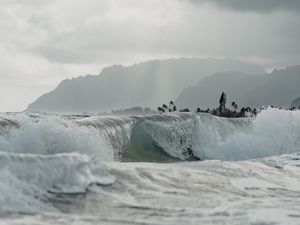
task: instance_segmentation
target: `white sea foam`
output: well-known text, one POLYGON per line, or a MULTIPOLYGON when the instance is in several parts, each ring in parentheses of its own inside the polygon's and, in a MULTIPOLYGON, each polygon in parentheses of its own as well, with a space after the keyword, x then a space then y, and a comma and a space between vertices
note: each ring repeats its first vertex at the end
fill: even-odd
POLYGON ((1 190, 0 201, 1 207, 0 214, 11 213, 32 213, 57 211, 48 200, 52 197, 50 193, 85 193, 90 184, 94 183, 106 185, 110 184, 114 182, 114 177, 110 174, 105 166, 97 159, 91 159, 87 156, 75 153, 48 155, 1 153, 0 154, 0 192, 1 190))
POLYGON ((248 128, 244 130, 236 129, 234 133, 224 139, 215 140, 215 142, 208 148, 201 148, 201 143, 197 143, 201 152, 206 158, 210 159, 233 160, 241 160, 259 158, 278 155, 300 152, 300 111, 289 111, 270 108, 261 112, 248 128))
MULTIPOLYGON (((64 119, 57 116, 47 116, 43 118, 33 119, 25 115, 18 115, 13 118, 17 125, 10 128, 9 132, 5 132, 0 137, 0 151, 20 153, 51 154, 69 152, 79 152, 83 154, 101 156, 103 161, 110 161, 127 151, 132 151, 132 154, 148 155, 151 162, 151 156, 156 154, 154 146, 158 147, 168 155, 183 160, 190 158, 189 150, 195 156, 202 159, 240 160, 258 158, 296 152, 300 150, 300 111, 289 111, 270 108, 262 111, 256 118, 241 118, 233 119, 216 117, 208 114, 172 114, 141 117, 123 117, 119 118, 111 117, 94 117, 77 120, 64 119), (137 149, 128 148, 133 146, 137 149)), ((141 157, 146 161, 146 157, 141 157)))
MULTIPOLYGON (((222 219, 239 223, 241 218, 254 223, 264 221, 252 219, 251 215, 263 218, 255 209, 257 198, 262 198, 261 202, 265 208, 280 203, 290 208, 283 212, 282 221, 290 221, 293 216, 299 216, 296 212, 298 202, 293 197, 299 197, 299 155, 294 153, 300 151, 300 112, 271 109, 265 110, 254 119, 245 118, 235 119, 220 118, 207 114, 174 114, 139 117, 106 118, 100 117, 77 119, 51 115, 36 115, 20 114, 8 116, 2 124, 0 139, 0 190, 2 194, 0 198, 0 214, 13 213, 40 213, 61 211, 59 207, 54 206, 52 201, 53 193, 83 193, 88 189, 97 192, 97 199, 88 200, 87 211, 96 212, 94 219, 98 216, 106 221, 114 217, 129 222, 135 219, 129 216, 138 215, 143 210, 139 222, 152 215, 149 222, 167 224, 182 223, 192 221, 196 223, 200 216, 203 222, 215 218, 221 223, 222 219), (146 162, 152 155, 143 152, 162 150, 169 156, 184 160, 188 158, 186 150, 191 149, 194 155, 202 159, 220 159, 225 161, 188 162, 171 164, 123 163, 113 161, 113 155, 117 152, 129 151, 128 145, 137 147, 132 153, 140 155, 142 151, 146 162), (271 196, 284 196, 283 204, 280 197, 272 199, 271 196), (232 160, 247 160, 243 162, 227 162, 232 160), (90 186, 95 183, 109 186, 90 186), (275 156, 267 159, 260 159, 267 156, 275 156), (93 206, 101 208, 95 211, 93 206), (245 207, 239 207, 245 203, 245 207), (252 161, 246 159, 257 159, 252 161)), ((274 216, 281 206, 277 205, 269 214, 274 216)), ((67 205, 68 210, 73 211, 71 205, 67 205)))
POLYGON ((137 163, 111 163, 112 171, 118 182, 111 188, 92 188, 101 200, 108 200, 107 207, 114 210, 98 211, 92 215, 96 218, 113 223, 125 223, 158 224, 273 224, 299 224, 300 171, 299 162, 299 153, 256 160, 234 161, 226 161, 210 160, 194 162, 183 162, 167 164, 137 163))
POLYGON ((194 156, 202 159, 239 160, 253 159, 284 154, 294 153, 300 151, 300 111, 291 111, 269 108, 264 110, 255 118, 223 118, 214 116, 207 114, 192 114, 178 115, 174 114, 161 116, 159 119, 153 118, 145 118, 140 122, 143 124, 139 126, 139 133, 143 132, 151 137, 154 144, 158 146, 171 156, 184 160, 188 158, 187 150, 191 150, 194 156))
POLYGON ((1 193, 0 200, 1 207, 0 214, 11 213, 30 213, 58 211, 51 203, 51 193, 84 193, 91 183, 104 184, 111 184, 114 180, 102 162, 113 161, 113 151, 95 128, 77 125, 76 121, 63 118, 59 116, 38 114, 36 115, 18 114, 1 119, 0 152, 0 189, 1 193))
POLYGON ((57 116, 48 116, 45 118, 33 118, 25 114, 21 114, 13 117, 18 124, 18 127, 12 127, 9 131, 0 136, 0 151, 4 152, 17 153, 46 154, 52 154, 74 152, 90 155, 95 155, 99 157, 104 161, 113 161, 113 151, 103 138, 102 139, 97 130, 91 127, 78 126, 74 121, 64 119, 57 116))

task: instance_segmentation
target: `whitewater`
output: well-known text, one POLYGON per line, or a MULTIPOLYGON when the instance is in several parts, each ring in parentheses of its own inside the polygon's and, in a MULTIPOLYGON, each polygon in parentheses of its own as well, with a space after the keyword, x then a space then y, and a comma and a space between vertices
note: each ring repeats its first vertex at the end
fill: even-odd
POLYGON ((182 224, 300 224, 300 111, 291 111, 268 108, 260 113, 254 118, 223 118, 203 113, 176 113, 141 116, 60 115, 56 114, 28 112, 16 113, 0 113, 0 224, 182 224))

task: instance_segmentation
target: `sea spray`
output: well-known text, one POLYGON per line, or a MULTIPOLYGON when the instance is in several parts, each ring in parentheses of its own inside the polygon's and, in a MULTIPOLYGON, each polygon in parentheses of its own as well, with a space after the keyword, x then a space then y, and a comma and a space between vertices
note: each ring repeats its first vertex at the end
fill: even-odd
POLYGON ((11 213, 35 213, 43 211, 51 212, 58 210, 52 206, 50 200, 53 193, 63 193, 67 194, 76 193, 85 193, 90 184, 108 185, 114 183, 114 178, 109 172, 106 166, 97 159, 91 159, 87 156, 76 153, 69 153, 50 155, 4 153, 0 153, 0 190, 2 194, 0 198, 1 209, 0 214, 11 213))
POLYGON ((259 158, 285 154, 294 153, 300 151, 300 111, 292 111, 269 108, 267 110, 263 110, 253 121, 250 127, 243 131, 234 133, 223 140, 217 141, 215 145, 210 148, 202 149, 202 154, 206 156, 207 159, 234 160, 242 160, 259 158))
POLYGON ((300 146, 299 140, 300 112, 275 109, 270 108, 262 111, 256 118, 223 118, 204 113, 174 113, 148 116, 128 117, 112 117, 96 116, 77 119, 50 115, 39 118, 21 114, 13 116, 13 120, 18 125, 10 127, 9 131, 0 136, 0 151, 20 153, 49 154, 72 152, 77 152, 91 156, 98 156, 104 161, 120 160, 129 161, 167 161, 175 159, 182 160, 198 159, 202 160, 209 159, 238 160, 251 159, 283 154, 297 152, 300 146))
POLYGON ((91 156, 94 155, 99 157, 104 161, 113 161, 113 151, 95 128, 80 126, 73 120, 69 120, 58 116, 48 115, 46 118, 42 117, 35 117, 25 114, 19 114, 13 117, 19 126, 11 127, 7 132, 0 136, 0 151, 5 152, 18 153, 44 154, 48 155, 60 153, 77 152, 91 156))
POLYGON ((140 117, 121 117, 105 116, 107 117, 99 116, 94 116, 90 117, 84 118, 75 121, 77 125, 95 129, 99 132, 98 133, 104 141, 107 147, 113 149, 114 155, 114 160, 121 160, 121 154, 123 154, 127 148, 131 140, 132 128, 136 122, 140 120, 140 117))
MULTIPOLYGON (((132 215, 138 215, 142 212, 141 218, 146 218, 148 214, 157 215, 155 222, 161 221, 160 213, 169 216, 171 222, 180 215, 183 223, 192 216, 197 221, 201 217, 206 218, 237 219, 246 215, 258 199, 269 205, 280 208, 282 204, 290 208, 284 213, 285 219, 299 211, 294 196, 299 196, 299 154, 289 154, 299 152, 300 116, 299 111, 288 111, 269 108, 261 112, 256 118, 239 118, 235 119, 215 117, 209 114, 181 113, 133 117, 110 117, 96 116, 83 118, 79 116, 66 116, 22 113, 4 116, 3 131, 0 136, 0 191, 6 194, 0 195, 0 214, 4 215, 17 213, 34 214, 57 213, 61 216, 65 208, 76 215, 87 213, 94 213, 96 222, 100 218, 106 221, 116 218, 126 221, 132 215), (199 159, 220 159, 225 161, 206 160, 199 162, 173 162, 188 160, 190 152, 199 159), (120 159, 126 161, 156 162, 156 164, 148 163, 120 163, 120 159), (121 158, 115 158, 113 163, 113 156, 120 152, 121 158), (281 196, 274 201, 270 196, 281 196), (233 160, 246 160, 242 162, 233 162, 233 160), (212 213, 208 207, 215 207, 212 213), (289 187, 289 182, 297 184, 289 187), (80 198, 76 199, 77 194, 82 194, 80 198), (266 159, 260 157, 274 156, 266 159), (231 202, 229 206, 223 202, 231 202), (160 163, 170 161, 174 163, 160 163), (282 202, 282 195, 286 201, 282 202), (282 156, 273 155, 288 154, 282 156), (71 204, 70 199, 74 200, 71 204)), ((252 213, 256 215, 255 209, 252 213)))

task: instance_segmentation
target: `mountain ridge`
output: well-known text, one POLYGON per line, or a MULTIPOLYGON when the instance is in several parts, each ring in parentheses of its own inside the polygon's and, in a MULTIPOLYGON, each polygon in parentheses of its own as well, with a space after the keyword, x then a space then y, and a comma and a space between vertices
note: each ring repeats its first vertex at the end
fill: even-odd
POLYGON ((210 59, 180 58, 179 59, 153 60, 131 65, 131 66, 114 65, 103 69, 99 75, 88 75, 64 80, 52 91, 41 96, 34 102, 29 105, 27 110, 38 111, 63 112, 97 112, 130 107, 135 106, 150 107, 155 108, 162 103, 176 98, 184 88, 194 84, 203 78, 211 74, 219 71, 240 70, 249 73, 254 74, 258 72, 264 73, 264 70, 259 66, 230 59, 210 59))
POLYGON ((239 72, 233 72, 217 73, 203 79, 198 84, 184 89, 176 100, 176 103, 181 107, 188 107, 192 108, 197 107, 205 107, 214 108, 218 106, 218 99, 222 91, 226 91, 227 95, 228 105, 232 101, 236 102, 239 106, 244 107, 248 106, 253 107, 258 107, 270 105, 278 106, 289 107, 292 101, 298 96, 300 96, 300 91, 299 87, 300 81, 300 66, 289 67, 279 70, 275 70, 268 74, 254 75, 250 76, 239 72))

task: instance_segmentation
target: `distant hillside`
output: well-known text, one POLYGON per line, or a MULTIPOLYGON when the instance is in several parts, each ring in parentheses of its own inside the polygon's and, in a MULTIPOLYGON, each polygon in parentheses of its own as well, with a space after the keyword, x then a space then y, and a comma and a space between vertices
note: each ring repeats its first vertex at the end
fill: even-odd
POLYGON ((37 100, 28 106, 28 110, 58 112, 96 112, 114 109, 126 108, 138 105, 144 107, 156 107, 162 103, 176 98, 184 88, 195 84, 204 77, 216 72, 225 71, 236 70, 252 74, 265 73, 260 66, 240 62, 235 60, 213 59, 192 59, 182 58, 180 59, 158 60, 150 61, 126 67, 119 65, 112 66, 104 69, 99 75, 89 75, 62 81, 55 90, 38 98, 37 100))
POLYGON ((298 107, 296 108, 300 107, 300 97, 296 99, 292 102, 291 107, 298 107))
POLYGON ((289 107, 291 102, 296 98, 300 96, 300 66, 295 66, 286 69, 273 71, 273 73, 254 76, 250 76, 246 74, 238 72, 232 72, 218 73, 205 78, 196 85, 185 89, 183 91, 176 100, 176 104, 182 107, 189 107, 193 109, 198 106, 203 108, 210 107, 210 108, 218 106, 218 101, 222 91, 227 92, 227 105, 234 101, 240 106, 244 106, 259 107, 263 105, 285 106, 289 107))

